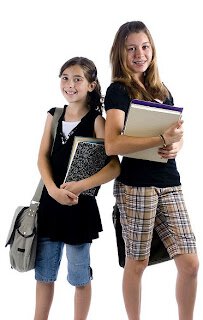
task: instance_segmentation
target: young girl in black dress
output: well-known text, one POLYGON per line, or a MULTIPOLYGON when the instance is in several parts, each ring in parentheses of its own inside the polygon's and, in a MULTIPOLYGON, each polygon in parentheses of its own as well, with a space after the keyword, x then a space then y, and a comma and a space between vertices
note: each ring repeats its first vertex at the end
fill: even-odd
POLYGON ((52 144, 51 131, 54 108, 49 110, 39 151, 38 166, 45 186, 43 190, 39 208, 38 221, 38 246, 35 271, 36 285, 36 297, 35 320, 46 320, 48 317, 54 293, 54 282, 57 277, 63 250, 65 244, 68 264, 68 281, 75 287, 74 314, 74 320, 86 320, 89 309, 91 297, 91 288, 92 270, 90 266, 90 245, 93 239, 98 238, 102 228, 96 197, 80 194, 86 190, 105 183, 119 175, 120 165, 117 157, 111 157, 105 167, 91 177, 78 181, 63 183, 73 142, 75 136, 104 138, 104 131, 105 121, 102 115, 102 107, 100 85, 98 80, 96 67, 92 61, 83 57, 76 57, 67 61, 61 68, 59 76, 61 80, 60 85, 62 94, 68 102, 64 107, 63 113, 59 121, 52 154, 50 154, 52 144))

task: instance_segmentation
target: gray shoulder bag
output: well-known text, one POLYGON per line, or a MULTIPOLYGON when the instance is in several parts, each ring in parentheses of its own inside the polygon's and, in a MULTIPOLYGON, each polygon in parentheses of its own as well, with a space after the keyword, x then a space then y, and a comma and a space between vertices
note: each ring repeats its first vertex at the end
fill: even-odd
MULTIPOLYGON (((10 245, 9 254, 11 268, 12 268, 20 272, 25 272, 34 269, 35 265, 35 261, 37 244, 37 212, 41 195, 44 185, 42 179, 40 179, 38 186, 32 199, 29 206, 18 206, 14 214, 10 228, 5 246, 10 245)), ((53 138, 53 145, 55 139, 58 121, 63 112, 63 108, 56 108, 53 118, 52 132, 53 138)))

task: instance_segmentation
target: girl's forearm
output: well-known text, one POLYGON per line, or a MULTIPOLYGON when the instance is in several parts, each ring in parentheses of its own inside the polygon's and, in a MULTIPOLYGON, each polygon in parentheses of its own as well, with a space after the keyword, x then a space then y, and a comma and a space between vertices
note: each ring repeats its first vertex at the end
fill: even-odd
POLYGON ((48 192, 50 193, 50 190, 53 190, 53 188, 56 188, 56 185, 53 179, 53 177, 50 162, 48 157, 39 157, 38 160, 38 168, 42 179, 44 184, 46 187, 48 192))
POLYGON ((98 172, 90 177, 87 178, 81 181, 83 185, 83 189, 86 190, 95 187, 99 186, 108 182, 112 180, 117 177, 120 173, 120 163, 118 157, 114 156, 113 156, 109 163, 98 172))

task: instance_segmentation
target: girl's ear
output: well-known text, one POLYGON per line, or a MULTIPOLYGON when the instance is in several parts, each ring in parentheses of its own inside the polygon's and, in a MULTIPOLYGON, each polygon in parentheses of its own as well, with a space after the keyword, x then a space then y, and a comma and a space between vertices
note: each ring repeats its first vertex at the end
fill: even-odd
POLYGON ((94 81, 90 84, 89 88, 89 92, 92 92, 95 88, 96 86, 96 82, 94 81))

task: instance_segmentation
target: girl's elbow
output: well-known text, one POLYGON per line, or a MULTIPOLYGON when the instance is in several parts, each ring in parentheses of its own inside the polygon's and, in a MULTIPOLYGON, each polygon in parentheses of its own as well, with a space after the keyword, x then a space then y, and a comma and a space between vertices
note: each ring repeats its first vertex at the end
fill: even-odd
POLYGON ((108 156, 111 156, 115 154, 113 148, 112 143, 105 142, 105 151, 108 156))
POLYGON ((114 177, 115 178, 116 178, 120 175, 121 169, 120 162, 117 156, 114 156, 111 162, 111 169, 113 173, 114 177))

